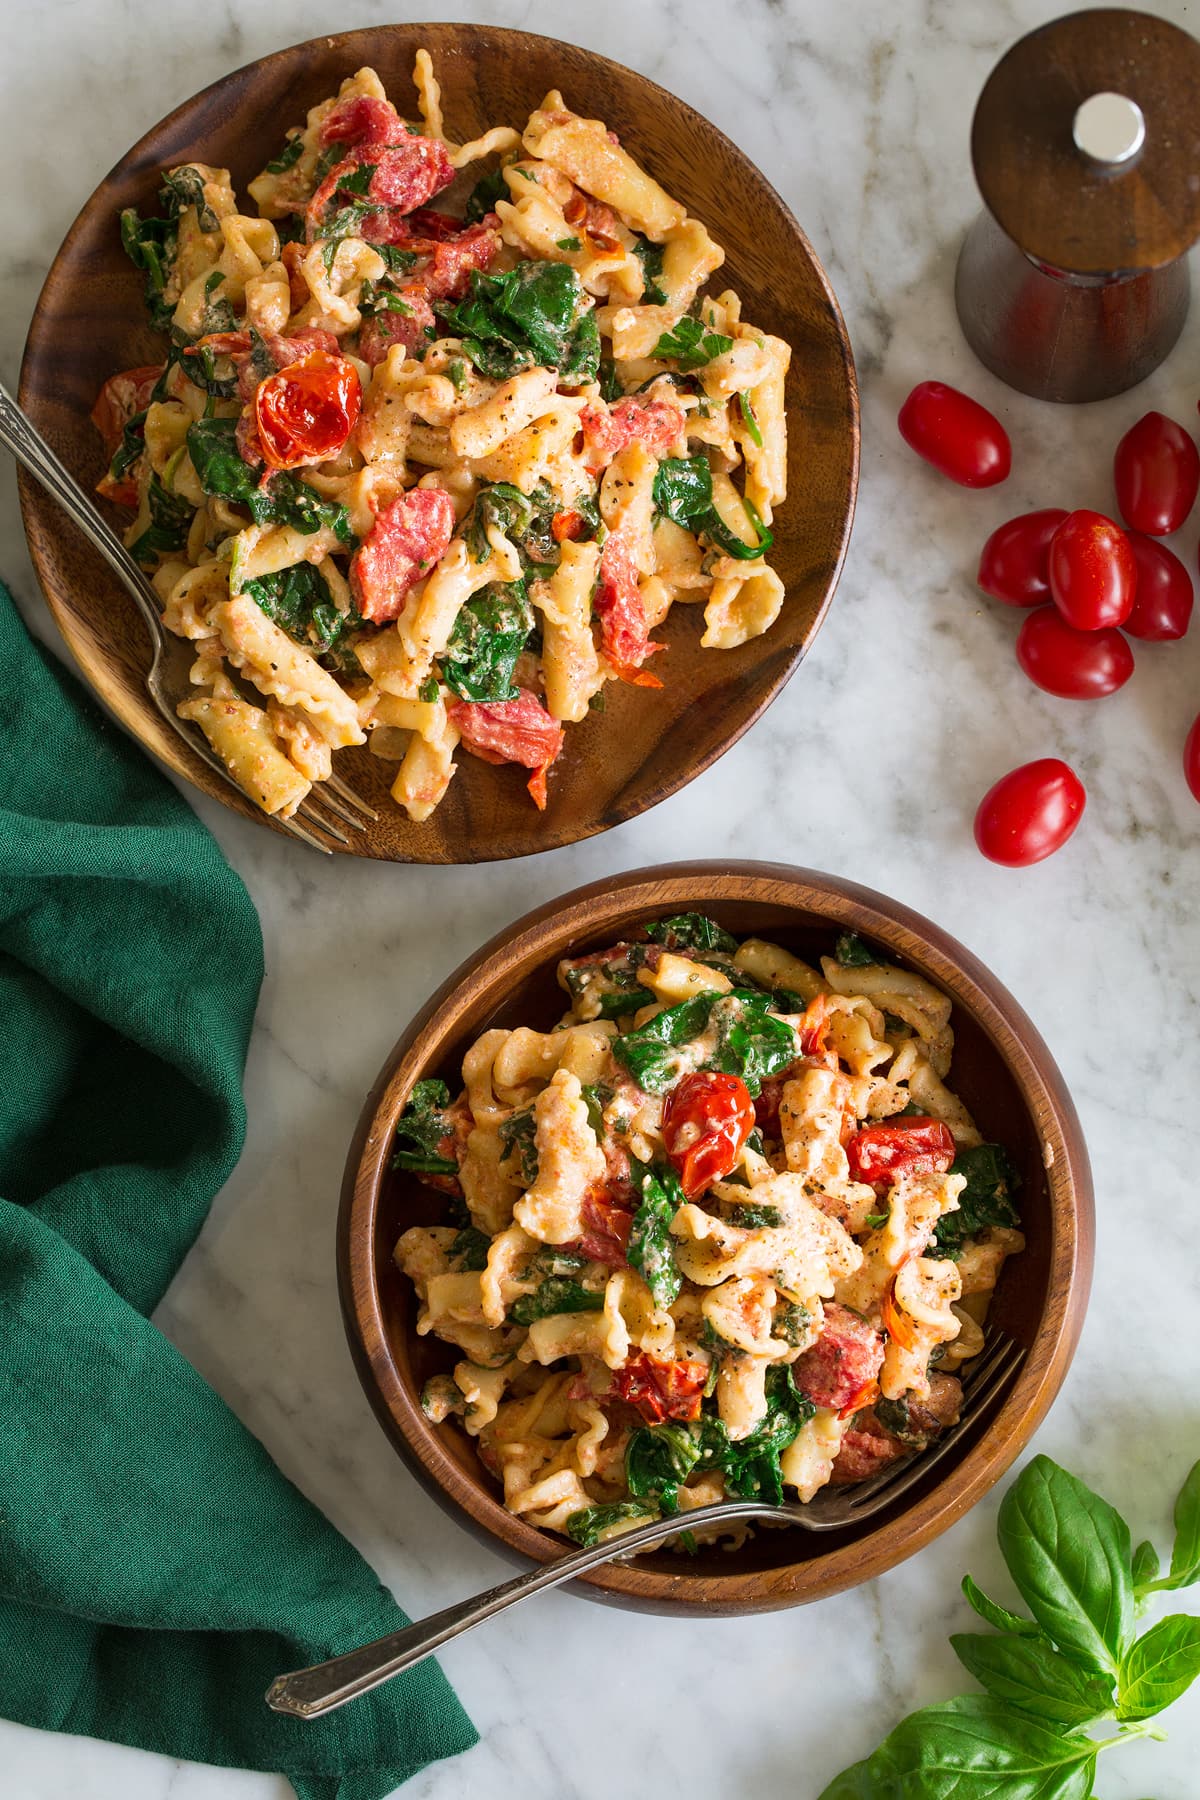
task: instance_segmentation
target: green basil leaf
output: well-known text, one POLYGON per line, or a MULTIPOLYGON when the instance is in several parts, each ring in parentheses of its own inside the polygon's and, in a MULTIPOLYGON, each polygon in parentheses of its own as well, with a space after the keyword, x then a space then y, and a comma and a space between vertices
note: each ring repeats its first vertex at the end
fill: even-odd
POLYGON ((1190 1585, 1200 1578, 1200 1461, 1189 1471, 1178 1496, 1174 1511, 1175 1534, 1170 1567, 1170 1586, 1175 1589, 1190 1585))
POLYGON ((567 1313, 599 1311, 603 1308, 604 1292, 583 1287, 580 1283, 565 1277, 549 1277, 533 1293, 520 1296, 508 1310, 507 1318, 515 1324, 527 1326, 540 1319, 567 1313))
POLYGON ((969 1603, 982 1618, 998 1630, 1020 1635, 1039 1636, 1038 1627, 1031 1621, 1006 1609, 983 1593, 969 1574, 963 1577, 962 1590, 969 1603))
POLYGON ((1113 1677, 1090 1674, 1057 1652, 1043 1637, 952 1634, 950 1644, 968 1672, 994 1697, 1032 1715, 1074 1729, 1102 1717, 1111 1710, 1113 1699, 1113 1677))
POLYGON ((987 1696, 966 1696, 913 1713, 891 1732, 871 1757, 845 1771, 824 1789, 818 1800, 1089 1800, 1095 1775, 1096 1748, 1088 1739, 1065 1735, 987 1696))
POLYGON ((1039 1626, 1061 1650, 1094 1671, 1115 1672, 1132 1636, 1133 1594, 1129 1527, 1116 1510, 1078 1479, 1041 1454, 1030 1463, 1004 1497, 997 1522, 1000 1547, 1011 1576, 1039 1626))
POLYGON ((1118 1718, 1124 1721, 1135 1721, 1151 1717, 1167 1708, 1187 1690, 1200 1671, 1200 1619, 1184 1615, 1171 1615, 1155 1624, 1132 1645, 1122 1662, 1119 1681, 1118 1718))
POLYGON ((1148 1541, 1142 1541, 1134 1551, 1132 1561, 1132 1570, 1135 1589, 1139 1594, 1156 1583, 1160 1574, 1160 1559, 1153 1545, 1148 1541))
POLYGON ((685 1197, 677 1174, 669 1164, 647 1165, 630 1156, 632 1179, 642 1198, 634 1217, 627 1248, 627 1263, 641 1273, 657 1305, 663 1308, 669 1307, 679 1295, 683 1279, 677 1264, 670 1226, 685 1197))
POLYGON ((653 358, 674 360, 682 371, 700 367, 732 348, 733 340, 725 335, 712 332, 700 319, 684 316, 672 330, 660 336, 651 354, 653 358))

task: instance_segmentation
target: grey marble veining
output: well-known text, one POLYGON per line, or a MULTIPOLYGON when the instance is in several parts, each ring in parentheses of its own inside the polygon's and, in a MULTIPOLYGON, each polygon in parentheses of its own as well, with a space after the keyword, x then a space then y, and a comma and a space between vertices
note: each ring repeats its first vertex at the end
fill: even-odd
MULTIPOLYGON (((1012 395, 976 366, 958 334, 950 295, 954 255, 976 205, 966 148, 971 106, 996 57, 1018 34, 1060 10, 1051 0, 741 1, 513 1, 502 21, 585 43, 669 85, 733 136, 777 185, 815 242, 846 311, 863 383, 863 472, 858 521, 838 599, 806 665, 761 723, 714 769, 650 815, 570 851, 486 869, 398 869, 318 860, 201 800, 200 809, 249 885, 264 924, 268 970, 247 1076, 251 1126, 245 1155, 158 1316, 161 1325, 418 1615, 501 1578, 506 1565, 444 1516, 395 1460, 359 1391, 344 1344, 333 1282, 333 1229, 342 1160, 362 1096, 406 1019, 462 957, 527 906, 602 874, 676 856, 759 856, 825 868, 888 891, 958 934, 1009 985, 1048 1039, 1078 1102, 1097 1172, 1099 1243, 1093 1302, 1074 1369, 1036 1444, 1073 1466, 1163 1542, 1175 1486, 1200 1449, 1197 1263, 1191 1253, 1200 943, 1195 914, 1200 816, 1180 776, 1179 749, 1200 700, 1196 641, 1137 648, 1137 675, 1123 692, 1091 708, 1052 699, 1027 684, 1012 660, 1017 617, 980 599, 971 581, 979 544, 1000 520, 1035 504, 1110 505, 1109 460, 1117 436, 1149 406, 1195 423, 1200 308, 1166 366, 1136 392, 1099 406, 1059 410, 1012 395), (1066 756, 1088 784, 1088 814, 1068 850, 1033 871, 1003 872, 976 855, 970 825, 977 798, 1006 767, 1048 753, 1066 756), (1012 479, 989 495, 958 491, 908 455, 895 435, 895 410, 912 383, 930 375, 965 384, 1003 417, 1015 443, 1012 479)), ((993 1499, 883 1580, 806 1611, 706 1624, 630 1617, 565 1594, 549 1595, 449 1649, 443 1663, 484 1735, 479 1748, 412 1781, 410 1800, 578 1800, 784 1793, 812 1800, 835 1770, 867 1750, 905 1710, 963 1687, 945 1637, 969 1619, 956 1587, 962 1571, 997 1576, 993 1499)), ((257 0, 253 8, 65 0, 39 10, 36 32, 15 0, 0 0, 8 151, 1 201, 0 374, 14 386, 23 336, 47 264, 86 193, 136 136, 191 92, 244 61, 336 23, 316 0, 257 0)), ((5 1800, 283 1800, 282 1780, 207 1769, 0 1723, 5 1800)), ((1108 1800, 1191 1795, 1200 1702, 1188 1700, 1165 1720, 1172 1737, 1105 1758, 1099 1787, 1108 1800)), ((34 629, 53 639, 20 536, 12 472, 2 466, 0 567, 34 629)), ((362 0, 337 11, 338 28, 386 20, 392 8, 362 0)), ((494 6, 445 6, 444 16, 499 22, 494 6)), ((1186 0, 1161 0, 1155 10, 1196 28, 1186 0)), ((1196 518, 1176 546, 1195 569, 1196 518)))

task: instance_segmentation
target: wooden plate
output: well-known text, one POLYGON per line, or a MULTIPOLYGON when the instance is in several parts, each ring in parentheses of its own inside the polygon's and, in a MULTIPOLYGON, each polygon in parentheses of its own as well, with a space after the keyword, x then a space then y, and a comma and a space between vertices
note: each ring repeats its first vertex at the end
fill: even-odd
MULTIPOLYGON (((231 169, 238 194, 278 148, 285 129, 364 63, 375 67, 402 112, 415 110, 411 74, 416 48, 429 48, 443 89, 448 126, 462 141, 495 123, 521 123, 556 85, 576 109, 605 119, 635 157, 707 224, 729 253, 720 277, 742 295, 746 316, 789 341, 794 353, 788 382, 790 497, 780 513, 771 560, 788 588, 782 616, 768 635, 732 652, 700 651, 700 608, 676 606, 662 635, 670 648, 654 662, 666 688, 658 695, 610 683, 605 711, 570 729, 543 815, 529 801, 522 772, 462 756, 448 796, 430 821, 413 825, 388 798, 389 768, 363 748, 339 752, 336 768, 381 811, 380 823, 351 847, 354 853, 394 861, 461 863, 536 853, 603 831, 664 799, 711 764, 749 727, 791 676, 821 622, 840 572, 853 514, 858 469, 859 415, 851 348, 836 301, 812 247, 781 199, 737 147, 692 109, 652 82, 600 56, 529 33, 464 25, 377 27, 313 40, 247 65, 188 101, 142 138, 88 199, 50 270, 29 331, 19 390, 23 408, 88 490, 103 472, 101 446, 87 415, 104 380, 115 371, 162 358, 162 340, 146 323, 139 276, 121 251, 116 216, 125 205, 153 211, 160 167, 197 157, 231 169)), ((160 719, 142 689, 149 650, 132 604, 99 558, 31 479, 21 476, 21 501, 31 555, 53 613, 83 672, 103 701, 144 745, 193 784, 251 818, 270 823, 193 755, 160 719)))
POLYGON ((1037 1429, 1065 1377, 1081 1328, 1091 1280, 1094 1224, 1090 1168, 1077 1116, 1049 1051, 1012 996, 965 948, 924 918, 875 892, 810 871, 760 863, 696 863, 632 872, 558 898, 504 930, 448 979, 405 1032, 366 1103, 347 1163, 338 1228, 339 1277, 344 1316, 360 1379, 383 1427, 409 1466, 446 1509, 516 1560, 549 1561, 562 1553, 564 1542, 508 1513, 471 1440, 453 1419, 433 1427, 419 1409, 420 1390, 431 1374, 451 1370, 459 1354, 431 1337, 416 1336, 413 1288, 391 1261, 396 1238, 409 1225, 445 1222, 442 1197, 389 1167, 396 1122, 415 1080, 438 1075, 458 1091, 462 1054, 479 1033, 493 1025, 550 1028, 564 1010, 554 971, 560 957, 607 946, 636 924, 683 910, 702 910, 736 933, 762 932, 809 958, 828 952, 838 931, 856 929, 885 955, 927 976, 952 998, 955 1050, 950 1079, 988 1139, 1006 1145, 1024 1178, 1020 1204, 1027 1249, 1006 1263, 990 1317, 1028 1349, 1027 1361, 1001 1407, 891 1509, 860 1528, 834 1533, 762 1530, 737 1553, 710 1548, 691 1558, 664 1551, 605 1566, 581 1579, 592 1597, 656 1612, 735 1613, 775 1609, 824 1597, 884 1572, 946 1530, 1003 1475, 1037 1429))

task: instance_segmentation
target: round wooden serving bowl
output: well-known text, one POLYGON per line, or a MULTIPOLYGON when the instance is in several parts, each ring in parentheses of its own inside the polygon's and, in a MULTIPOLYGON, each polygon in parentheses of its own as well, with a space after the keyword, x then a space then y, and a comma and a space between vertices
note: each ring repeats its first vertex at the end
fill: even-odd
MULTIPOLYGON (((789 498, 777 515, 772 561, 788 588, 782 615, 767 635, 734 651, 701 651, 699 608, 678 605, 660 635, 669 650, 654 661, 662 693, 609 684, 606 710, 569 729, 565 752, 551 775, 549 809, 539 815, 525 791, 524 773, 463 755, 447 797, 429 822, 414 825, 387 796, 394 769, 362 748, 339 752, 337 770, 378 807, 380 822, 350 845, 352 853, 405 862, 465 863, 533 853, 576 841, 634 816, 677 790, 729 748, 784 686, 812 640, 833 594, 849 536, 858 475, 859 409, 851 348, 838 305, 812 246, 779 196, 738 147, 696 112, 653 82, 598 55, 539 36, 481 25, 386 25, 316 39, 251 63, 186 102, 142 138, 88 199, 50 270, 29 331, 19 390, 21 406, 88 490, 103 473, 102 445, 87 416, 105 379, 116 371, 162 359, 163 341, 146 322, 141 277, 121 251, 117 214, 127 205, 155 212, 160 168, 195 158, 230 168, 237 193, 278 152, 285 129, 365 63, 375 68, 402 114, 416 112, 411 73, 417 47, 429 48, 442 88, 448 129, 463 142, 497 122, 522 125, 550 88, 561 87, 569 106, 606 120, 630 152, 711 229, 728 253, 712 292, 732 284, 743 298, 745 316, 789 342, 789 498)), ((142 688, 150 651, 133 606, 106 567, 38 486, 22 474, 21 499, 31 555, 52 611, 85 676, 123 725, 172 769, 230 807, 265 823, 265 816, 194 756, 158 715, 142 688)))
POLYGON ((829 951, 840 930, 855 929, 882 955, 922 973, 952 997, 956 1046, 950 1079, 988 1138, 1008 1147, 1024 1180, 1020 1203, 1027 1248, 1006 1264, 990 1316, 1029 1350, 1022 1370, 998 1412, 890 1510, 859 1529, 833 1534, 760 1529, 741 1551, 707 1549, 692 1557, 662 1551, 603 1567, 582 1579, 593 1597, 646 1610, 686 1613, 738 1613, 779 1608, 824 1597, 880 1573, 919 1549, 960 1518, 1006 1471, 1041 1422, 1066 1374, 1083 1320, 1091 1278, 1094 1226, 1090 1169, 1075 1110, 1045 1044, 1007 991, 964 947, 919 915, 877 893, 821 874, 774 864, 694 862, 624 874, 552 901, 501 932, 441 987, 406 1030, 368 1099, 348 1158, 338 1229, 339 1278, 345 1322, 361 1381, 386 1432, 418 1478, 454 1514, 518 1558, 547 1562, 563 1553, 564 1542, 508 1513, 471 1440, 454 1419, 433 1427, 420 1412, 419 1395, 426 1380, 459 1359, 453 1348, 415 1334, 415 1293, 391 1260, 395 1241, 408 1225, 442 1222, 442 1198, 410 1176, 390 1170, 394 1128, 414 1081, 440 1076, 457 1092, 463 1052, 490 1026, 551 1028, 565 1005, 554 975, 560 957, 605 947, 645 920, 700 909, 737 934, 763 933, 811 959, 829 951))

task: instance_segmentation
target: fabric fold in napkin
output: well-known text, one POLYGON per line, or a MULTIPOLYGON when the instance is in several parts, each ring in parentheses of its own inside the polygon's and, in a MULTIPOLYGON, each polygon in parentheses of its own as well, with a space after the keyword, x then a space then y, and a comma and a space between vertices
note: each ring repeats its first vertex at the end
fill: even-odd
POLYGON ((380 1800, 427 1763, 469 1747, 477 1736, 434 1662, 324 1720, 306 1724, 272 1715, 262 1698, 273 1677, 399 1628, 408 1621, 359 1555, 285 1477, 218 1397, 148 1320, 241 1150, 245 1127, 240 1082, 262 970, 261 934, 247 891, 183 800, 31 639, 0 586, 0 1369, 0 1715, 39 1728, 86 1734, 206 1763, 284 1773, 302 1800, 380 1800))

